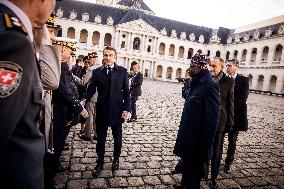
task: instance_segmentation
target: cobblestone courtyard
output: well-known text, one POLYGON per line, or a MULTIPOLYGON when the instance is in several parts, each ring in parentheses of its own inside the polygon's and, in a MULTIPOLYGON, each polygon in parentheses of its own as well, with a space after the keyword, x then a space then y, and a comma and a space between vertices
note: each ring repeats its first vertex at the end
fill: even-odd
MULTIPOLYGON (((171 171, 178 161, 177 157, 173 155, 173 147, 175 142, 184 100, 181 98, 181 84, 145 80, 142 87, 142 95, 138 102, 138 121, 134 123, 128 123, 124 124, 123 143, 122 155, 120 161, 120 169, 113 178, 110 168, 113 148, 111 132, 109 130, 104 169, 99 178, 93 180, 91 173, 95 165, 96 158, 95 145, 89 142, 81 141, 78 136, 79 126, 72 128, 67 140, 70 145, 70 150, 64 151, 61 159, 62 165, 70 165, 70 170, 67 172, 58 173, 55 179, 58 188, 78 189, 101 188, 173 188, 172 185, 180 181, 181 175, 172 175, 171 171)), ((263 95, 249 94, 248 107, 249 130, 245 133, 240 133, 238 143, 236 158, 230 174, 225 174, 221 166, 221 175, 218 182, 219 188, 243 188, 247 189, 254 188, 258 189, 263 188, 284 189, 284 99, 280 97, 275 97, 263 95)), ((204 181, 201 188, 206 188, 204 181)), ((227 142, 227 138, 225 138, 225 149, 227 142)))

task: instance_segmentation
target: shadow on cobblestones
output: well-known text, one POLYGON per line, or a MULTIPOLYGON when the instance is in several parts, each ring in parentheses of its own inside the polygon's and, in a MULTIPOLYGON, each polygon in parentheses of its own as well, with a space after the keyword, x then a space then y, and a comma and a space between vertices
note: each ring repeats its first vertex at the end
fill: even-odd
MULTIPOLYGON (((109 129, 106 147, 106 156, 104 169, 99 178, 93 180, 91 173, 95 165, 96 158, 95 145, 89 142, 81 141, 78 136, 79 130, 79 126, 72 128, 67 140, 71 147, 69 151, 64 151, 61 158, 62 165, 70 165, 70 170, 56 175, 55 182, 57 188, 78 189, 109 188, 137 188, 150 189, 171 188, 174 183, 179 183, 182 175, 172 175, 171 171, 179 159, 173 155, 173 148, 179 124, 182 109, 184 100, 181 97, 181 89, 182 85, 175 83, 159 82, 155 81, 145 80, 142 87, 143 92, 142 96, 138 101, 138 121, 134 123, 128 123, 124 124, 123 142, 123 151, 120 162, 120 170, 117 172, 116 177, 112 177, 111 170, 112 153, 113 149, 112 137, 109 129)), ((225 174, 222 166, 221 168, 218 185, 220 189, 231 189, 235 188, 250 189, 284 189, 284 183, 284 100, 280 97, 274 97, 262 95, 250 94, 248 101, 249 130, 245 133, 240 133, 238 143, 236 158, 230 174, 225 174)), ((203 181, 201 188, 208 188, 203 181)), ((227 138, 225 138, 225 147, 224 152, 226 152, 227 138)))

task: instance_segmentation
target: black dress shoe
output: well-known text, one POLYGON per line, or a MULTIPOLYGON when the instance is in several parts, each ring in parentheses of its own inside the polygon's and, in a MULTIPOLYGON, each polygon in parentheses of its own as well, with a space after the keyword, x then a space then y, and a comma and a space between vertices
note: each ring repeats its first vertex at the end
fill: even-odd
POLYGON ((100 173, 103 169, 103 164, 99 163, 101 164, 97 164, 97 165, 94 170, 93 169, 92 175, 94 178, 98 178, 98 177, 100 173))
POLYGON ((112 169, 111 167, 112 172, 113 172, 119 169, 119 160, 117 159, 115 159, 112 164, 112 169))
POLYGON ((210 188, 213 189, 217 189, 218 187, 216 180, 212 180, 210 183, 210 188))
POLYGON ((225 164, 224 167, 224 171, 227 175, 228 174, 231 172, 230 169, 231 165, 227 164, 225 164))
POLYGON ((182 158, 175 167, 175 169, 170 172, 173 174, 178 174, 182 173, 182 169, 183 165, 182 158))

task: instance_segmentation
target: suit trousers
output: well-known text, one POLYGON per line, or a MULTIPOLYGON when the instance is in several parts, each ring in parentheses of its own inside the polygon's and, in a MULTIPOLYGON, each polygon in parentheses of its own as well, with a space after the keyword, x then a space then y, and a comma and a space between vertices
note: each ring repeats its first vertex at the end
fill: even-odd
POLYGON ((136 119, 137 119, 136 108, 136 101, 138 100, 138 96, 131 96, 131 118, 136 119))
POLYGON ((211 180, 215 180, 217 177, 219 173, 221 161, 222 160, 223 146, 225 133, 221 131, 217 131, 214 139, 213 148, 213 152, 211 160, 211 180))
POLYGON ((86 137, 91 138, 91 134, 94 129, 94 136, 96 136, 96 125, 95 120, 96 114, 95 107, 96 109, 95 103, 90 101, 86 105, 86 109, 88 112, 89 116, 86 120, 85 126, 84 130, 85 134, 86 137))
MULTIPOLYGON (((97 139, 96 150, 98 158, 98 163, 102 163, 104 162, 105 146, 108 128, 108 126, 106 125, 97 125, 97 139)), ((113 153, 114 159, 119 159, 121 153, 122 143, 122 124, 119 125, 111 126, 113 138, 114 140, 114 151, 113 153)))
POLYGON ((239 132, 240 131, 230 131, 228 135, 228 145, 227 156, 225 160, 225 162, 227 165, 231 165, 234 159, 234 157, 236 149, 236 144, 239 132))

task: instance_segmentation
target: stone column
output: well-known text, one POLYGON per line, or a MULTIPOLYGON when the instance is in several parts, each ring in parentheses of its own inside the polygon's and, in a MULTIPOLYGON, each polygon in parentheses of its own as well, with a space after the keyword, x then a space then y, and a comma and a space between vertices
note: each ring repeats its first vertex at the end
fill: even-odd
POLYGON ((256 60, 256 65, 260 65, 262 60, 263 51, 258 49, 257 51, 256 60))
POLYGON ((87 42, 87 46, 92 46, 93 42, 92 44, 92 36, 93 32, 89 30, 88 31, 87 42))
POLYGON ((127 50, 131 50, 132 48, 132 33, 129 33, 127 41, 127 48, 126 46, 127 50))
POLYGON ((257 89, 258 82, 258 78, 254 78, 256 77, 255 75, 252 79, 251 89, 257 89))
MULTIPOLYGON (((153 54, 156 54, 157 52, 157 38, 155 35, 153 45, 152 49, 153 48, 153 50, 152 50, 153 54)), ((284 53, 283 52, 283 54, 284 54, 284 53)))
POLYGON ((152 78, 156 78, 156 73, 157 69, 155 61, 153 61, 153 69, 152 78))
POLYGON ((269 46, 268 58, 267 61, 268 65, 272 65, 274 54, 274 50, 271 50, 269 46))
POLYGON ((178 58, 179 51, 179 47, 175 46, 174 54, 174 58, 176 61, 179 57, 178 58))
POLYGON ((100 35, 99 44, 99 48, 100 50, 104 49, 104 43, 105 33, 101 33, 100 35))
POLYGON ((117 49, 121 49, 120 48, 118 45, 119 35, 120 31, 116 30, 115 32, 115 36, 114 39, 111 40, 114 40, 113 47, 117 49))
POLYGON ((270 82, 270 77, 266 77, 266 75, 264 78, 262 90, 264 91, 268 91, 270 87, 269 88, 270 82))
MULTIPOLYGON (((284 49, 283 47, 282 52, 280 61, 280 65, 284 65, 284 49)), ((283 46, 284 48, 284 45, 283 46)))
MULTIPOLYGON (((67 35, 67 30, 68 32, 67 28, 63 27, 62 28, 62 37, 65 37, 66 39, 67 35)), ((75 34, 75 36, 76 36, 76 35, 75 34)), ((76 37, 75 38, 76 40, 76 37)))
POLYGON ((242 54, 242 52, 238 52, 237 59, 240 63, 241 62, 242 54))
POLYGON ((165 57, 168 57, 169 55, 169 46, 166 42, 165 44, 165 57))
POLYGON ((170 80, 175 81, 176 79, 176 69, 172 68, 173 70, 172 75, 172 79, 170 80))
POLYGON ((183 58, 186 59, 187 59, 188 55, 189 48, 188 47, 184 47, 184 51, 183 58))
MULTIPOLYGON (((75 31, 75 38, 79 43, 80 41, 80 31, 75 31)), ((66 36, 67 38, 67 34, 66 32, 66 36)))
POLYGON ((250 64, 252 53, 252 49, 248 49, 250 50, 247 50, 246 60, 245 65, 247 66, 251 65, 250 64))

